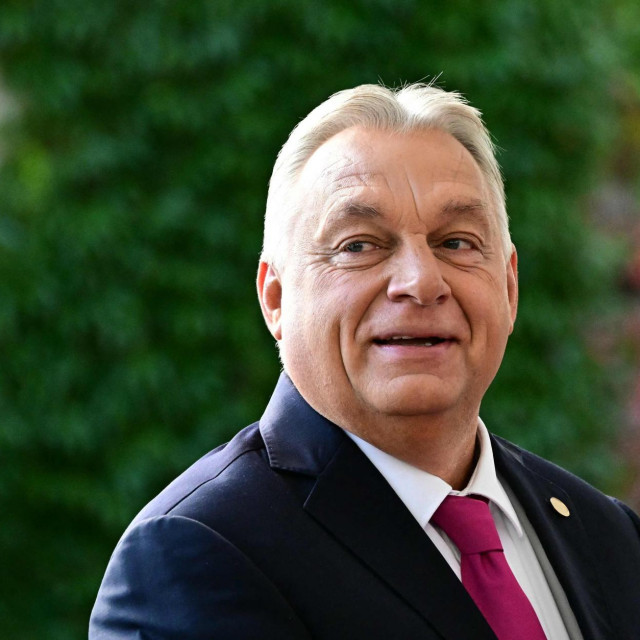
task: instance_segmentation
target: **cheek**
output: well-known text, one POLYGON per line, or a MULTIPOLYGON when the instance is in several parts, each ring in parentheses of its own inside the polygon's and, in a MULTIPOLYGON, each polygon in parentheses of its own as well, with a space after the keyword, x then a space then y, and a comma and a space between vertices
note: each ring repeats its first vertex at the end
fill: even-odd
MULTIPOLYGON (((379 296, 384 297, 384 288, 380 283, 380 279, 368 271, 349 271, 337 269, 326 269, 318 272, 299 274, 288 283, 284 290, 282 303, 283 325, 290 339, 294 337, 302 341, 307 350, 312 343, 316 349, 315 356, 327 360, 330 351, 334 354, 338 350, 348 353, 354 350, 358 330, 375 307, 375 302, 379 296), (318 353, 322 349, 328 353, 318 353)), ((290 345, 298 350, 300 345, 290 345)))
POLYGON ((482 342, 484 343, 483 349, 486 356, 492 359, 496 358, 501 361, 510 334, 511 322, 510 308, 506 300, 501 297, 495 297, 487 299, 487 305, 477 311, 477 316, 476 327, 480 328, 481 334, 485 334, 482 342))
POLYGON ((506 289, 506 283, 502 284, 494 279, 488 281, 483 279, 458 288, 454 294, 470 328, 473 342, 479 347, 490 350, 494 349, 499 350, 503 348, 511 329, 511 310, 506 289))
POLYGON ((332 298, 329 290, 319 287, 312 286, 312 283, 303 282, 292 284, 287 290, 286 295, 283 295, 282 310, 283 338, 290 352, 307 353, 314 351, 314 357, 322 356, 319 345, 327 341, 339 320, 338 312, 340 308, 332 298))

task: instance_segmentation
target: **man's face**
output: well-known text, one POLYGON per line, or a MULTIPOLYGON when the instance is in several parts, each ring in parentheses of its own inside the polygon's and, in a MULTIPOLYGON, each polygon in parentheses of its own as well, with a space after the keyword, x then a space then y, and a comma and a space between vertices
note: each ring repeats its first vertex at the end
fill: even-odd
POLYGON ((298 182, 299 212, 291 225, 281 272, 262 264, 258 286, 267 323, 279 343, 284 367, 303 396, 319 413, 380 446, 385 434, 367 437, 367 428, 390 416, 448 416, 452 419, 475 419, 482 398, 499 367, 517 310, 516 256, 505 257, 489 189, 480 170, 468 151, 450 135, 434 130, 403 135, 354 127, 338 134, 321 146, 306 163, 298 182))

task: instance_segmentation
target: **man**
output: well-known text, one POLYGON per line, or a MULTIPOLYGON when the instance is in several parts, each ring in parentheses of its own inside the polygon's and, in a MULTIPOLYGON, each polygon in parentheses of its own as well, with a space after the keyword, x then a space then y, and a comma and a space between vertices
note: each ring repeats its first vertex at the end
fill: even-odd
POLYGON ((192 466, 143 510, 124 534, 110 562, 91 619, 92 640, 244 638, 553 639, 638 639, 640 628, 640 521, 628 508, 554 466, 490 434, 479 418, 480 401, 498 370, 517 312, 517 257, 509 237, 502 182, 489 137, 477 112, 458 95, 421 84, 394 91, 366 85, 331 97, 296 127, 277 159, 270 186, 257 290, 266 324, 277 341, 284 372, 262 419, 192 466))

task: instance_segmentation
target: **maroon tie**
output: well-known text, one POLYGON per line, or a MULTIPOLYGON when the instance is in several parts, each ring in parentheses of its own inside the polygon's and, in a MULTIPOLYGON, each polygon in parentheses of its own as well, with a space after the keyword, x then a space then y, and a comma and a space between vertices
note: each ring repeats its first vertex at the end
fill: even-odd
POLYGON ((547 640, 544 632, 532 606, 513 574, 506 560, 500 539, 487 503, 481 499, 449 495, 432 516, 431 521, 443 530, 460 550, 462 583, 480 610, 499 640, 547 640))

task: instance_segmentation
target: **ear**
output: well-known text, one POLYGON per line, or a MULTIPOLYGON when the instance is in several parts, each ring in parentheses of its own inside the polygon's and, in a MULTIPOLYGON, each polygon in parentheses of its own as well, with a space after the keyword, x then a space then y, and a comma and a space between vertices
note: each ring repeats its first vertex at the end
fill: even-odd
POLYGON ((513 331, 515 321, 517 313, 518 301, 518 282, 517 259, 517 252, 515 247, 512 243, 512 253, 506 266, 507 270, 507 291, 511 317, 511 321, 509 333, 513 331))
POLYGON ((257 284, 258 296, 264 319, 270 332, 276 340, 280 341, 282 337, 281 320, 281 311, 282 289, 280 277, 272 265, 265 262, 261 261, 259 265, 257 280, 257 284))

